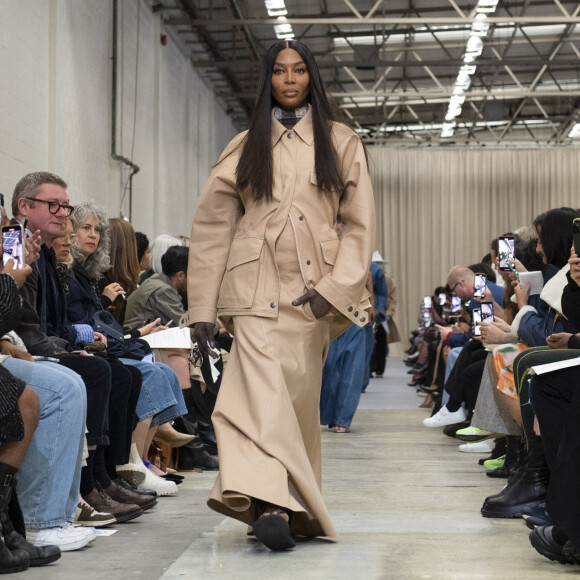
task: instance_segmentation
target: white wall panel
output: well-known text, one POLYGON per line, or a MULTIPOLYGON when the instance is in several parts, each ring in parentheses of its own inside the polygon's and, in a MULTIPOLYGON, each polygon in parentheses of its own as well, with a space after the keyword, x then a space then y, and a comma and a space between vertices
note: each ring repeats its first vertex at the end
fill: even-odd
POLYGON ((119 162, 111 159, 111 104, 112 0, 3 0, 0 4, 0 170, 0 191, 10 197, 17 180, 29 171, 48 170, 61 175, 68 183, 72 203, 94 198, 105 207, 111 216, 131 213, 134 227, 153 237, 161 233, 188 234, 200 192, 220 151, 236 132, 233 125, 169 34, 166 47, 160 44, 160 15, 151 13, 150 0, 119 0, 117 120, 117 153, 133 160, 141 168, 133 180, 133 203, 130 209, 127 186, 128 170, 119 162))

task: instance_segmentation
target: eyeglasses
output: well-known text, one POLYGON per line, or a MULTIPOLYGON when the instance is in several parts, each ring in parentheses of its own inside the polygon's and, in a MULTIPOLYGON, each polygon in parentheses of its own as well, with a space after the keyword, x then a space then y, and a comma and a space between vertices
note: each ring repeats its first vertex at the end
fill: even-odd
POLYGON ((458 284, 459 285, 462 281, 463 280, 459 280, 453 287, 452 289, 451 287, 451 293, 455 293, 455 290, 458 284))
POLYGON ((66 217, 70 216, 75 207, 67 204, 61 204, 55 201, 49 201, 36 198, 31 198, 27 197, 23 199, 34 202, 40 202, 48 205, 48 209, 51 214, 56 215, 61 208, 66 211, 66 217))
POLYGON ((71 242, 69 243, 75 244, 79 237, 77 234, 66 234, 59 238, 63 240, 63 241, 67 240, 71 242))

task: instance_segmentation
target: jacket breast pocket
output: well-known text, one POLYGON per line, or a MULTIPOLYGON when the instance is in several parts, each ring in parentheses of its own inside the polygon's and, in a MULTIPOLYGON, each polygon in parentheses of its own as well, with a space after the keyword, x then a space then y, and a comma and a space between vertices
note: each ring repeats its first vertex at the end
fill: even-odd
POLYGON ((231 246, 225 273, 221 285, 217 304, 218 308, 248 308, 252 306, 256 290, 258 278, 260 257, 264 240, 256 237, 249 237, 245 238, 234 238, 231 246))

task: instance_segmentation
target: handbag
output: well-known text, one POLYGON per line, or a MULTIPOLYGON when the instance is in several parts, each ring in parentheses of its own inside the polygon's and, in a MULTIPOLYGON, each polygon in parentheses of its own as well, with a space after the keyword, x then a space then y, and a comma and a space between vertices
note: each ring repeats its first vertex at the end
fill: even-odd
POLYGON ((146 341, 139 339, 126 338, 123 329, 119 323, 109 311, 105 310, 99 310, 94 313, 92 324, 94 330, 104 335, 107 340, 107 349, 108 353, 118 358, 128 358, 136 360, 142 360, 152 354, 151 349, 146 341))

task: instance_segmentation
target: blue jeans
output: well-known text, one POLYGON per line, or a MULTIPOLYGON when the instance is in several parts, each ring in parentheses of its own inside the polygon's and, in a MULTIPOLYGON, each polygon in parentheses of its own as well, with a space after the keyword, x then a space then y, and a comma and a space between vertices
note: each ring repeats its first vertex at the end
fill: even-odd
POLYGON ((142 373, 143 377, 141 392, 138 400, 136 412, 140 421, 153 416, 151 427, 155 427, 187 413, 187 410, 177 376, 169 366, 163 363, 152 363, 123 358, 121 360, 124 364, 136 367, 142 373))
MULTIPOLYGON (((446 383, 453 368, 463 348, 464 347, 455 347, 450 350, 447 356, 447 359, 445 371, 444 383, 446 383)), ((443 388, 442 399, 442 405, 444 405, 448 402, 450 395, 443 388)))
POLYGON ((323 371, 320 406, 320 423, 324 425, 337 425, 343 427, 349 427, 358 405, 366 375, 366 329, 352 325, 347 331, 330 343, 329 351, 323 371))
POLYGON ((55 527, 75 520, 75 511, 78 503, 82 456, 85 437, 86 409, 86 391, 84 383, 78 374, 58 364, 49 362, 32 362, 9 357, 1 364, 16 377, 22 380, 37 393, 40 403, 40 420, 19 472, 17 489, 26 527, 32 529, 55 527))

